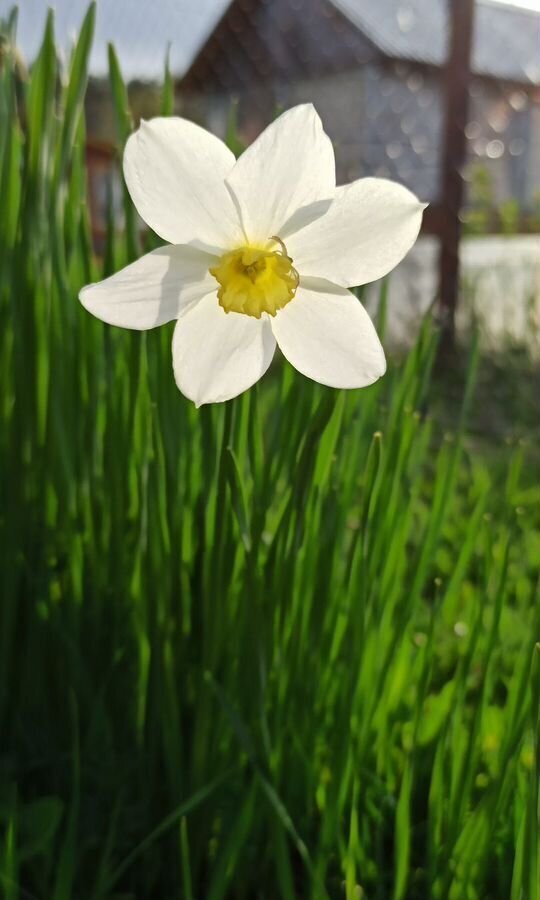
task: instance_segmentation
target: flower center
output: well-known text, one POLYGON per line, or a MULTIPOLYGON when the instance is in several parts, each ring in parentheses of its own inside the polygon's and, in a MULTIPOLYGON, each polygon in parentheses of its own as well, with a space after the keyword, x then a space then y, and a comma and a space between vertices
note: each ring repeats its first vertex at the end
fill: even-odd
POLYGON ((218 298, 220 304, 226 313, 232 312, 241 313, 260 318, 263 311, 273 316, 295 296, 299 281, 299 276, 293 266, 284 244, 278 237, 271 237, 266 247, 245 246, 225 254, 219 259, 219 264, 209 270, 219 283, 218 298))

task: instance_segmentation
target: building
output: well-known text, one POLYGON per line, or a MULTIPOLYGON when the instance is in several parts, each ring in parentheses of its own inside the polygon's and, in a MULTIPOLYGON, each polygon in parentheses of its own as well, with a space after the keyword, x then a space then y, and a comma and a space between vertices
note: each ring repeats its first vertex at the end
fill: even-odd
MULTIPOLYGON (((232 97, 238 98, 238 128, 247 143, 272 119, 276 109, 307 100, 314 102, 335 145, 339 181, 344 182, 367 174, 395 178, 435 205, 439 199, 441 143, 444 106, 442 68, 446 62, 448 0, 233 0, 177 86, 179 108, 220 135, 225 133, 232 97)), ((467 126, 469 201, 499 205, 515 201, 523 212, 531 211, 540 196, 540 14, 486 0, 477 0, 473 43, 469 122, 467 126)))

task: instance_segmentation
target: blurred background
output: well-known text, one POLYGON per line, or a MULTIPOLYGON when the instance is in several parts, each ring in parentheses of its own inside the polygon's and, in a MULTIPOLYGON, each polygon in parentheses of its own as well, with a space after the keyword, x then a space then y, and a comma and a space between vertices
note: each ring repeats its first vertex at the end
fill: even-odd
MULTIPOLYGON (((457 227, 466 235, 490 239, 467 241, 461 250, 463 299, 457 323, 467 326, 472 317, 482 320, 484 340, 499 343, 510 335, 538 353, 540 270, 540 2, 501 2, 493 0, 451 4, 444 0, 231 0, 161 0, 151 5, 141 0, 99 0, 86 106, 88 166, 93 233, 96 248, 102 247, 106 226, 107 197, 114 196, 117 227, 122 228, 121 176, 115 162, 116 131, 107 73, 107 43, 114 43, 128 87, 133 120, 158 114, 164 61, 167 56, 174 83, 175 111, 199 122, 224 138, 233 113, 239 139, 249 143, 275 115, 275 111, 303 101, 313 101, 336 148, 338 181, 342 183, 367 175, 392 178, 406 185, 428 204, 422 238, 391 281, 389 341, 409 341, 426 309, 439 294, 452 319, 457 298, 456 263, 457 227), (456 29, 457 53, 452 55, 452 28, 456 29)), ((47 0, 23 0, 17 34, 22 67, 30 65, 39 48, 47 7, 47 0)), ((86 0, 62 0, 54 4, 58 47, 67 60, 86 10, 86 0)), ((0 0, 0 14, 8 12, 11 2, 0 0)))
POLYGON ((540 2, 504 3, 497 0, 141 0, 56 0, 20 0, 18 22, 10 0, 0 0, 0 900, 540 900, 540 2), (335 391, 301 377, 278 353, 263 381, 230 402, 196 409, 176 388, 171 363, 172 322, 144 333, 104 325, 77 302, 81 286, 104 279, 161 243, 137 216, 122 177, 122 148, 141 118, 178 113, 207 126, 239 153, 283 107, 312 100, 335 146, 339 182, 372 175, 397 179, 429 203, 420 239, 397 270, 377 284, 353 289, 369 306, 388 357, 387 375, 365 390, 335 391))

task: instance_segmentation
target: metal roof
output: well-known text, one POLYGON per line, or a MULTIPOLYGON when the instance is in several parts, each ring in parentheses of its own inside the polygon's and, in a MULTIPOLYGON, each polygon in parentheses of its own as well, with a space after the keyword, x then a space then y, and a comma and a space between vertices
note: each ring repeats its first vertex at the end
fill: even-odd
MULTIPOLYGON (((441 66, 446 59, 448 30, 447 25, 448 0, 345 0, 329 0, 347 19, 359 29, 387 56, 441 66)), ((540 84, 540 14, 526 9, 485 0, 477 0, 472 65, 474 73, 502 79, 540 84)))
MULTIPOLYGON (((161 78, 166 50, 169 44, 171 67, 176 76, 186 70, 230 3, 222 0, 98 0, 96 34, 91 57, 92 74, 104 74, 107 70, 106 44, 109 40, 115 43, 126 78, 161 78)), ((325 0, 340 12, 386 56, 438 65, 444 62, 446 51, 446 11, 449 0, 325 0)), ((488 0, 477 0, 476 29, 473 58, 473 71, 498 78, 540 84, 540 14, 488 0)), ((32 61, 41 40, 47 7, 55 7, 58 45, 67 52, 72 44, 88 5, 88 0, 21 0, 19 14, 18 42, 25 57, 32 61)), ((0 17, 8 13, 15 0, 0 0, 0 17)), ((299 0, 288 0, 292 13, 299 0)), ((275 4, 265 1, 270 8, 275 4)))

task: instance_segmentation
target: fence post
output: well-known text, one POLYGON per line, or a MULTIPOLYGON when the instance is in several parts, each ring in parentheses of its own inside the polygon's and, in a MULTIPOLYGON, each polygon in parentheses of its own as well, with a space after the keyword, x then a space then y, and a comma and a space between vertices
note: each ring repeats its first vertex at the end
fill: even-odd
POLYGON ((474 22, 474 0, 447 0, 449 30, 448 55, 444 77, 445 114, 442 139, 442 167, 441 182, 442 227, 440 239, 439 288, 440 314, 446 337, 451 341, 454 335, 455 315, 459 286, 459 245, 461 229, 460 216, 463 200, 463 181, 462 172, 466 157, 465 127, 467 123, 471 52, 474 22))

